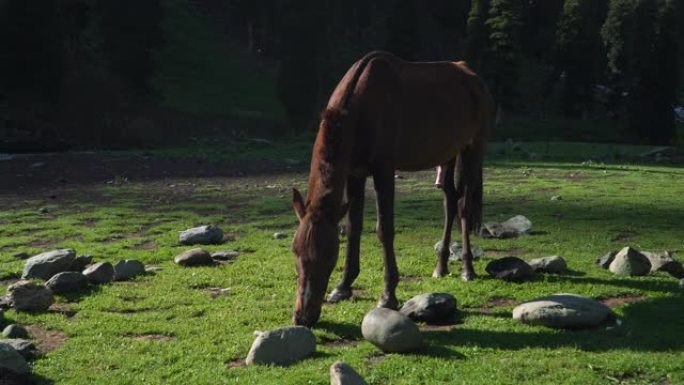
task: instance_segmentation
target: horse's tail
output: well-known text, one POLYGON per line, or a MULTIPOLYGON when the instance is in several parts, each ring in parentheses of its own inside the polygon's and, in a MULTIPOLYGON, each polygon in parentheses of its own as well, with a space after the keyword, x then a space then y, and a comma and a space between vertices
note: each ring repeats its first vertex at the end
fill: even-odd
POLYGON ((459 154, 456 161, 458 216, 466 220, 468 232, 478 232, 482 223, 483 199, 483 162, 486 149, 486 142, 494 125, 494 104, 493 99, 486 86, 482 85, 477 95, 480 116, 480 124, 473 139, 459 154))

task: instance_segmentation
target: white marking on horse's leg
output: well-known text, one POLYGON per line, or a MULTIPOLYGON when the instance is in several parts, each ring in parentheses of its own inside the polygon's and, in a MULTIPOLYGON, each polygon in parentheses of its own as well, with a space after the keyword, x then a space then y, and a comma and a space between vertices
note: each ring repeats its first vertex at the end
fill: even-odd
POLYGON ((435 182, 435 186, 439 187, 439 188, 443 187, 444 183, 445 174, 444 173, 444 169, 441 165, 437 167, 437 173, 435 182))

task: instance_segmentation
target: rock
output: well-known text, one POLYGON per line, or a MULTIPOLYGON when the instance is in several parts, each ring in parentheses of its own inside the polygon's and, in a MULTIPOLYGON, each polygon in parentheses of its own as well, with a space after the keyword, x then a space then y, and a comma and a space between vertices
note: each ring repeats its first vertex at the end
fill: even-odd
POLYGON ((0 342, 0 372, 4 369, 19 374, 24 374, 28 372, 29 368, 27 363, 24 357, 23 357, 9 344, 0 342))
POLYGON ((51 290, 42 285, 38 285, 29 281, 18 281, 8 287, 8 291, 7 298, 10 305, 18 311, 38 312, 47 310, 49 307, 54 302, 51 290))
POLYGON ((69 271, 56 274, 46 282, 45 286, 51 290, 55 294, 61 294, 81 291, 87 288, 88 284, 88 278, 79 272, 69 271))
POLYGON ((534 275, 534 271, 531 266, 524 261, 516 257, 510 256, 489 262, 485 269, 493 278, 501 279, 506 281, 519 282, 525 281, 531 279, 534 275))
POLYGON ((200 266, 205 266, 212 265, 216 264, 208 252, 200 248, 195 248, 186 251, 182 253, 174 258, 174 262, 179 265, 187 267, 200 266))
POLYGON ((75 258, 75 251, 71 249, 60 249, 42 253, 32 257, 27 260, 23 270, 22 279, 36 278, 44 280, 48 280, 54 275, 61 272, 69 270, 75 258))
POLYGON ((211 258, 217 261, 231 261, 238 257, 240 252, 233 250, 229 251, 218 251, 211 253, 211 258))
POLYGON ((118 281, 130 279, 134 277, 145 273, 145 268, 142 262, 135 260, 127 259, 119 261, 113 266, 114 272, 114 279, 118 281))
POLYGON ((276 239, 283 239, 287 238, 287 234, 279 232, 277 232, 273 234, 273 238, 276 239))
POLYGON ((641 254, 648 258, 651 265, 651 273, 659 271, 666 272, 676 278, 684 278, 684 267, 681 262, 676 261, 668 251, 661 253, 657 253, 645 251, 642 251, 641 254))
POLYGON ((92 263, 92 259, 93 259, 91 255, 86 255, 82 256, 79 256, 75 258, 69 270, 72 271, 78 272, 82 272, 88 265, 92 263))
POLYGON ((597 258, 595 262, 596 264, 602 268, 607 269, 608 269, 610 265, 614 259, 616 254, 617 254, 617 251, 610 251, 610 252, 601 257, 597 258))
POLYGON ((609 266, 609 270, 617 275, 634 276, 640 276, 647 275, 651 269, 651 265, 649 259, 635 249, 629 247, 625 247, 616 254, 614 259, 609 266))
POLYGON ((23 259, 27 259, 31 256, 28 253, 24 252, 20 252, 13 255, 14 258, 25 260, 23 259))
POLYGON ((367 385, 367 382, 350 366, 345 363, 340 361, 336 361, 330 368, 330 385, 367 385))
MULTIPOLYGON (((0 340, 0 343, 4 343, 9 345, 17 351, 24 359, 28 360, 32 358, 36 355, 36 349, 35 345, 31 342, 25 339, 19 338, 12 339, 4 339, 0 340)), ((0 384, 2 384, 1 380, 0 384)))
POLYGON ((419 330, 410 318, 400 312, 385 308, 379 307, 372 310, 364 317, 361 328, 363 337, 381 350, 387 353, 396 353, 413 351, 422 347, 422 338, 419 330))
POLYGON ((527 262, 532 268, 535 272, 560 274, 567 271, 567 263, 562 257, 558 256, 548 256, 550 257, 545 257, 533 259, 527 262))
POLYGON ((204 244, 202 245, 219 244, 223 242, 223 232, 218 226, 206 225, 193 228, 191 228, 180 233, 179 240, 181 244, 185 245, 204 244))
POLYGON ((303 359, 313 354, 316 348, 316 338, 312 331, 305 327, 301 326, 292 326, 265 332, 256 332, 257 336, 253 343, 246 359, 246 365, 257 364, 264 364, 287 365, 303 359))
POLYGON ((517 215, 501 223, 488 222, 484 224, 481 230, 481 236, 487 238, 497 238, 502 239, 514 237, 528 233, 532 227, 532 222, 526 217, 521 215, 517 215))
POLYGON ((87 267, 82 273, 91 283, 96 284, 105 284, 110 282, 114 280, 114 267, 108 262, 100 262, 87 267))
POLYGON ((45 214, 49 213, 49 209, 45 207, 40 207, 42 208, 38 208, 40 209, 38 210, 40 214, 45 214))
POLYGON ((153 274, 157 272, 161 271, 164 269, 160 266, 148 266, 145 268, 145 272, 148 273, 153 274))
POLYGON ((524 303, 513 309, 513 319, 519 320, 525 324, 540 325, 556 328, 565 328, 572 329, 596 327, 614 319, 615 315, 607 306, 592 299, 573 294, 564 293, 538 298, 524 303))
POLYGON ((425 322, 429 324, 436 324, 453 322, 455 317, 457 301, 451 294, 445 293, 427 293, 415 296, 406 302, 400 310, 401 313, 407 316, 412 320, 418 322, 425 322))
POLYGON ((562 196, 558 195, 555 195, 550 198, 551 201, 558 201, 562 200, 562 196))
POLYGON ((680 288, 684 289, 684 278, 682 278, 679 282, 679 286, 680 288))
MULTIPOLYGON (((449 260, 454 261, 460 261, 462 258, 462 248, 460 242, 453 242, 449 248, 450 253, 449 260)), ((484 253, 483 249, 476 245, 471 245, 471 252, 473 256, 473 259, 479 259, 484 253)), ((442 245, 442 241, 438 241, 434 246, 434 250, 438 253, 440 252, 442 245)))
POLYGON ((25 339, 30 337, 27 331, 23 326, 17 324, 13 324, 6 326, 2 333, 3 336, 10 339, 21 338, 25 339))

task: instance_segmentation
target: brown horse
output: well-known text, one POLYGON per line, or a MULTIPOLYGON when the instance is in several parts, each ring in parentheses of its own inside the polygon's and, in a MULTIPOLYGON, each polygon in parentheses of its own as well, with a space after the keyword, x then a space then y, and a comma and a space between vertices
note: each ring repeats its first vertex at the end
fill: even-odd
POLYGON ((292 248, 297 258, 298 287, 294 315, 295 324, 311 326, 318 320, 330 276, 339 255, 338 222, 347 214, 347 253, 343 279, 328 298, 329 303, 351 298, 353 282, 359 273, 359 250, 366 178, 372 176, 377 197, 377 235, 384 248, 385 288, 378 305, 394 309, 399 305, 394 292, 398 282, 398 273, 393 246, 395 170, 421 170, 439 166, 438 184, 444 191, 445 220, 442 246, 433 275, 439 277, 446 275, 452 224, 458 213, 463 241, 463 279, 470 280, 475 277, 468 233, 480 227, 482 207, 482 163, 485 139, 493 120, 493 101, 483 81, 462 62, 406 62, 386 52, 371 52, 355 63, 347 72, 335 89, 321 118, 318 134, 314 145, 306 200, 293 188, 293 206, 299 222, 292 248), (454 172, 458 171, 458 184, 454 186, 454 172), (346 192, 347 202, 342 203, 346 192))

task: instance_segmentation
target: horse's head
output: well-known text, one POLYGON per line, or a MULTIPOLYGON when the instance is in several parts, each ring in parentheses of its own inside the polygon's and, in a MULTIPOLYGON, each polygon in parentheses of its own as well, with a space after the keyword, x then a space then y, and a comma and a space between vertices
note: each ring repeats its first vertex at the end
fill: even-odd
POLYGON ((294 313, 294 324, 310 327, 315 324, 320 316, 323 300, 332 271, 335 266, 339 252, 339 239, 338 222, 346 212, 348 206, 338 207, 334 210, 323 210, 306 206, 301 195, 297 190, 293 188, 293 207, 299 220, 299 224, 292 245, 292 249, 296 257, 297 283, 297 292, 294 313))

